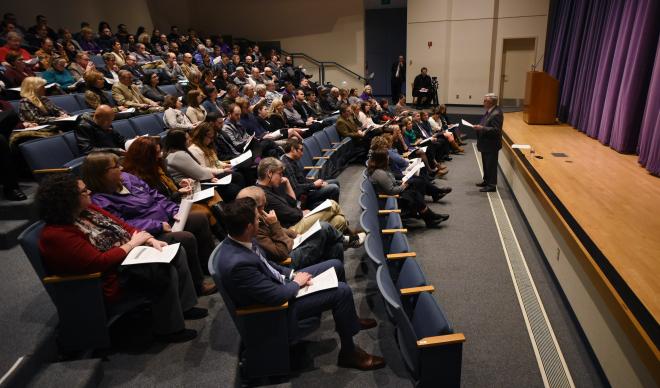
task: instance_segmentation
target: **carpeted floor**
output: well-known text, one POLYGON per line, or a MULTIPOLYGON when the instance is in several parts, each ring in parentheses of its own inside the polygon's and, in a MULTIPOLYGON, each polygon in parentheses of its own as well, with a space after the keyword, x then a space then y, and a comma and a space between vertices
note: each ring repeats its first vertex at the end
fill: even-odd
MULTIPOLYGON (((446 179, 436 180, 437 185, 450 185, 454 190, 440 203, 431 205, 434 210, 452 215, 440 230, 427 230, 410 225, 409 240, 428 279, 436 288, 435 296, 458 331, 467 336, 463 352, 462 387, 539 387, 543 384, 515 294, 487 197, 473 185, 481 179, 472 146, 467 146, 465 155, 457 156, 447 164, 451 170, 446 179)), ((238 335, 219 295, 200 299, 201 305, 209 308, 210 316, 204 320, 188 322, 188 326, 199 331, 199 337, 192 342, 167 346, 153 343, 141 317, 128 317, 119 324, 115 331, 134 337, 130 346, 123 340, 109 353, 105 354, 103 386, 144 387, 214 386, 229 387, 238 386, 237 365, 238 335)), ((362 249, 348 251, 345 259, 347 277, 353 289, 359 315, 379 319, 378 328, 360 333, 355 340, 368 351, 384 355, 388 363, 388 368, 373 372, 361 372, 335 367, 339 344, 329 313, 324 314, 323 326, 311 336, 303 348, 308 364, 289 380, 278 385, 296 387, 408 387, 412 385, 398 352, 391 325, 387 322, 373 277, 375 270, 367 262, 362 249)), ((499 189, 542 300, 577 387, 598 387, 606 385, 588 351, 553 279, 503 179, 500 179, 499 189)), ((21 274, 21 304, 16 302, 16 282, 6 271, 2 271, 2 307, 6 313, 1 320, 3 333, 19 333, 3 337, 4 364, 13 362, 16 351, 30 348, 30 331, 52 329, 54 308, 36 279, 20 248, 0 252, 0 258, 21 274)), ((342 185, 341 204, 352 225, 358 225, 359 211, 358 199, 362 167, 350 166, 338 177, 342 185)))

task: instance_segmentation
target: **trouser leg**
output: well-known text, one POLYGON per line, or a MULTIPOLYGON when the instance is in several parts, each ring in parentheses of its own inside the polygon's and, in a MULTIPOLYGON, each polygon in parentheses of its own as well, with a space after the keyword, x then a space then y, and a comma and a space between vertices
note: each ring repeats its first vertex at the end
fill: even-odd
POLYGON ((329 182, 326 186, 310 191, 307 197, 307 206, 310 210, 317 206, 325 200, 330 199, 335 201, 339 201, 339 194, 340 190, 338 185, 330 183, 329 182))
POLYGON ((197 241, 197 257, 200 267, 204 270, 206 270, 208 266, 208 260, 214 248, 214 242, 208 221, 208 219, 201 214, 195 213, 190 213, 186 223, 185 230, 191 232, 195 237, 197 241))
POLYGON ((292 267, 295 269, 306 267, 328 260, 338 260, 342 263, 344 258, 343 249, 343 234, 326 222, 321 222, 321 230, 310 237, 290 253, 292 260, 292 267))
POLYGON ((199 293, 201 293, 203 281, 203 274, 198 257, 197 241, 195 237, 192 233, 186 231, 172 232, 162 234, 157 238, 168 243, 175 243, 179 242, 185 250, 185 256, 187 259, 187 264, 195 290, 199 293))
POLYGON ((496 151, 494 152, 489 152, 481 155, 485 155, 484 172, 488 171, 487 174, 487 180, 485 180, 489 185, 493 186, 497 186, 497 176, 498 156, 498 152, 496 151))

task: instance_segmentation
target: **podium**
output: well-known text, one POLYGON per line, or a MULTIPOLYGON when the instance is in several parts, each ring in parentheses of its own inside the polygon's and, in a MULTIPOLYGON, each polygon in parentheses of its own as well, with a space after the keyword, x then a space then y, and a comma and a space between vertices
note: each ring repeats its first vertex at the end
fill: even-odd
POLYGON ((527 72, 525 93, 525 97, 523 107, 523 120, 528 124, 555 124, 557 110, 559 87, 559 81, 545 72, 536 71, 527 72))

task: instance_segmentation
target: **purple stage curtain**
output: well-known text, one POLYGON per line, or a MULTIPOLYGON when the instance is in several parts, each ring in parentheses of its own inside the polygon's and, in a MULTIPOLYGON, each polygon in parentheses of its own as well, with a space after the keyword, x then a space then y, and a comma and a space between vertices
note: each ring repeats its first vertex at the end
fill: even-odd
MULTIPOLYGON (((654 115, 644 111, 657 106, 647 103, 649 96, 660 83, 650 84, 655 62, 656 73, 659 65, 656 54, 660 29, 660 2, 656 0, 553 0, 551 4, 544 66, 545 70, 560 81, 560 96, 558 108, 558 118, 620 152, 632 153, 645 148, 642 140, 655 138, 660 127, 650 128, 651 133, 641 137, 642 121, 646 114, 654 115)), ((643 163, 648 166, 660 164, 660 159, 655 161, 645 159, 643 163)), ((649 153, 656 158, 658 153, 649 153)))
POLYGON ((649 92, 643 120, 642 123, 638 150, 639 156, 639 162, 649 170, 654 175, 660 176, 660 40, 656 52, 655 64, 649 88, 649 92))

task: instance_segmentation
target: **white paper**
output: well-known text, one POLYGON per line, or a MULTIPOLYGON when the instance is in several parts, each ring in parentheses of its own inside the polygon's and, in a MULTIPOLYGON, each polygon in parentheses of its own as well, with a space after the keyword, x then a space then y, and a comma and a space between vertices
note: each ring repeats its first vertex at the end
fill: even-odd
POLYGON ((332 203, 330 199, 326 199, 325 201, 320 204, 315 208, 308 212, 304 217, 308 217, 314 214, 322 211, 331 207, 332 203))
POLYGON ((410 167, 403 177, 401 182, 406 182, 420 170, 424 165, 423 163, 416 163, 410 167))
POLYGON ((264 135, 264 138, 267 139, 276 140, 280 138, 282 136, 281 131, 277 130, 277 131, 270 132, 264 135))
POLYGON ((38 57, 35 57, 28 60, 23 60, 24 63, 28 65, 33 65, 37 63, 39 59, 38 57))
POLYGON ((188 216, 193 202, 187 199, 183 199, 180 204, 179 211, 176 216, 177 220, 172 227, 172 232, 178 232, 183 230, 187 221, 188 216))
POLYGON ((428 147, 426 146, 424 147, 420 147, 419 150, 420 150, 425 153, 426 153, 426 151, 428 147))
POLYGON ((104 77, 105 81, 109 84, 114 84, 116 81, 112 78, 104 77))
POLYGON ((13 88, 6 89, 9 90, 20 92, 21 90, 21 88, 20 87, 17 87, 13 88))
POLYGON ((252 153, 250 149, 248 151, 230 160, 231 166, 234 167, 242 163, 252 157, 252 153))
POLYGON ((169 263, 175 257, 180 246, 180 243, 176 243, 163 247, 161 251, 149 246, 139 246, 132 249, 124 260, 121 265, 130 265, 150 263, 169 263))
POLYGON ((243 148, 243 152, 245 152, 249 146, 252 141, 254 137, 254 134, 250 136, 246 142, 243 148))
POLYGON ((332 111, 331 115, 339 114, 341 112, 338 110, 333 112, 332 111))
POLYGON ((320 274, 312 278, 312 284, 304 287, 299 290, 296 296, 298 298, 317 292, 338 287, 338 279, 334 267, 332 267, 320 274))
POLYGON ((419 91, 424 93, 428 92, 428 89, 426 88, 420 88, 420 89, 419 91))
POLYGON ((512 148, 517 149, 531 149, 531 146, 527 144, 514 144, 510 147, 512 148))
POLYGON ((48 88, 50 88, 58 85, 57 84, 57 83, 52 83, 45 85, 46 90, 48 88))
POLYGON ((79 115, 73 115, 71 116, 65 117, 61 117, 53 119, 52 121, 57 122, 61 122, 76 121, 79 115))
POLYGON ((297 248, 300 244, 306 240, 317 232, 321 230, 320 220, 317 220, 305 233, 301 234, 294 238, 292 249, 293 249, 297 248))
POLYGON ((428 142, 432 141, 433 137, 431 137, 433 136, 429 137, 420 141, 418 144, 418 146, 428 142))
POLYGON ((120 113, 133 113, 137 110, 133 107, 132 107, 130 108, 129 108, 119 112, 120 113))
POLYGON ((461 123, 466 126, 473 127, 475 126, 463 119, 461 119, 461 123))
POLYGON ((230 174, 220 179, 215 182, 204 182, 200 183, 203 185, 214 186, 226 185, 232 182, 232 175, 230 174))
POLYGON ((448 125, 448 129, 452 129, 459 126, 459 124, 455 123, 457 124, 454 124, 448 125))
POLYGON ((212 187, 207 189, 206 189, 196 192, 190 199, 190 201, 194 202, 198 202, 205 199, 210 198, 214 196, 214 188, 212 187))
POLYGON ((32 131, 34 131, 49 127, 48 125, 38 125, 40 126, 30 127, 31 128, 17 129, 13 130, 13 132, 32 131))

